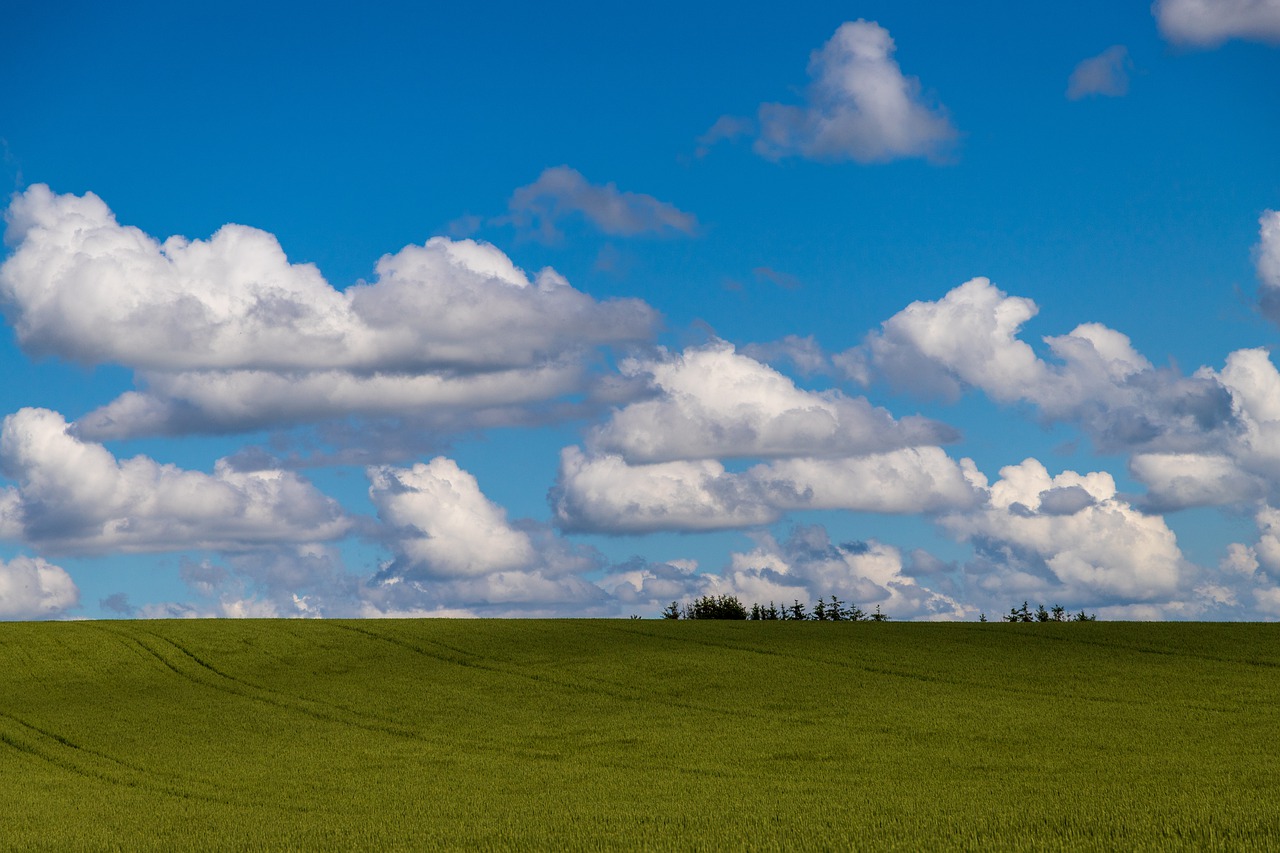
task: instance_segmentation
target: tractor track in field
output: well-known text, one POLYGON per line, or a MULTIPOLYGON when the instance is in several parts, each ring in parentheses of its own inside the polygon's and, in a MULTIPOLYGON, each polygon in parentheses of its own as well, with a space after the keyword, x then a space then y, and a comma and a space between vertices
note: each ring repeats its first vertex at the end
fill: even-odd
POLYGON ((721 706, 691 702, 627 688, 615 682, 587 675, 577 676, 578 680, 527 672, 495 662, 478 654, 433 640, 427 641, 472 660, 462 660, 429 650, 405 640, 348 624, 338 624, 334 626, 403 648, 420 655, 446 663, 479 670, 509 678, 516 678, 579 692, 585 691, 623 701, 651 704, 676 709, 695 711, 735 719, 747 718, 776 720, 789 718, 785 715, 771 714, 741 709, 727 709, 721 706))
MULTIPOLYGON (((924 683, 940 684, 957 687, 996 690, 1006 693, 1060 700, 1064 697, 1060 688, 1039 688, 1022 685, 999 684, 942 675, 920 673, 828 657, 810 657, 762 647, 674 636, 626 627, 615 628, 609 625, 608 630, 663 640, 674 643, 703 646, 798 661, 924 683)), ((1110 697, 1075 693, 1071 698, 1079 701, 1125 707, 1136 707, 1144 704, 1147 699, 1110 697)), ((1192 703, 1187 708, 1216 713, 1231 713, 1233 709, 1192 703)), ((1088 645, 1112 647, 1104 643, 1084 641, 1088 645)), ((1149 650, 1124 647, 1131 651, 1144 652, 1149 650)), ((1046 638, 1035 639, 1056 640, 1060 638, 1046 638)), ((1195 656, 1208 660, 1215 660, 1202 656, 1195 656)))
POLYGON ((226 674, 169 638, 151 631, 142 631, 148 636, 172 649, 179 662, 172 660, 160 650, 135 634, 104 628, 139 649, 176 675, 200 687, 306 716, 320 721, 408 739, 421 740, 421 734, 411 728, 352 710, 342 706, 275 691, 226 674), (182 665, 181 660, 190 661, 194 668, 182 665))
POLYGON ((252 806, 256 803, 226 796, 215 784, 201 779, 162 774, 76 742, 56 732, 29 722, 9 713, 0 711, 0 743, 25 756, 30 760, 38 761, 70 774, 120 787, 131 788, 175 798, 235 806, 252 806))

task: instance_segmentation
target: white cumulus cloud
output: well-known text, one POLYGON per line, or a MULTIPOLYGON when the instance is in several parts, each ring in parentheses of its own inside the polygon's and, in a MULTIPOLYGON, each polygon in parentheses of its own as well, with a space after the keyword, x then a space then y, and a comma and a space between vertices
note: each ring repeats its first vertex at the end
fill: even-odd
POLYGON ((551 496, 557 524, 564 530, 611 533, 643 533, 663 530, 686 531, 741 528, 767 524, 794 510, 829 509, 902 514, 943 511, 974 506, 985 481, 967 458, 958 463, 937 447, 909 448, 878 454, 840 458, 788 458, 754 466, 743 472, 730 472, 716 459, 686 460, 632 465, 619 455, 589 455, 576 446, 562 451, 560 472, 551 496))
POLYGON ((383 522, 408 534, 396 540, 397 555, 408 564, 430 576, 451 577, 481 575, 529 566, 535 558, 530 537, 508 526, 506 512, 482 495, 476 478, 447 457, 438 457, 425 464, 419 463, 407 469, 386 466, 369 469, 370 496, 383 522))
POLYGON ((956 437, 947 425, 917 417, 896 420, 885 410, 835 391, 806 392, 784 375, 718 341, 674 355, 623 363, 623 378, 645 380, 654 396, 617 408, 606 422, 588 432, 586 446, 562 450, 560 472, 551 498, 558 526, 565 530, 614 533, 739 528, 769 523, 791 510, 836 509, 892 513, 935 512, 971 506, 985 482, 967 459, 958 464, 936 445, 956 437), (753 457, 764 461, 744 471, 728 471, 722 460, 753 457))
POLYGON ((404 611, 452 608, 476 613, 533 615, 608 614, 614 608, 605 591, 581 575, 601 568, 605 561, 592 549, 572 544, 541 524, 509 521, 505 510, 485 497, 475 477, 444 456, 405 469, 386 466, 369 468, 370 496, 385 527, 384 540, 395 556, 359 594, 364 606, 378 610, 404 611))
POLYGON ((65 553, 92 553, 208 549, 233 551, 284 542, 316 542, 346 535, 352 523, 338 505, 294 473, 276 470, 237 472, 221 460, 211 475, 157 462, 143 455, 119 461, 103 446, 76 438, 61 415, 45 409, 26 408, 5 418, 0 436, 0 471, 18 483, 0 498, 0 532, 51 551, 65 553))
POLYGON ((731 344, 716 342, 661 360, 627 360, 620 368, 625 377, 646 379, 658 393, 657 398, 635 402, 615 411, 607 422, 592 431, 589 440, 593 449, 622 455, 629 462, 656 462, 721 457, 839 456, 884 451, 907 446, 936 444, 955 439, 955 432, 945 425, 917 417, 896 421, 885 409, 874 407, 863 398, 850 398, 837 391, 819 393, 801 390, 785 375, 735 350, 731 344))
POLYGON ((1266 349, 1256 348, 1231 352, 1221 370, 1202 368, 1194 375, 1197 380, 1216 385, 1227 395, 1230 407, 1230 429, 1207 431, 1201 450, 1180 453, 1154 452, 1136 454, 1130 461, 1130 471, 1150 488, 1145 502, 1154 509, 1167 510, 1190 506, 1244 504, 1276 500, 1280 489, 1280 374, 1266 349))
POLYGON ((1280 211, 1266 210, 1260 218, 1259 241, 1255 248, 1256 268, 1258 278, 1262 285, 1259 299, 1261 311, 1273 322, 1280 325, 1280 211))
POLYGON ((1128 336, 1100 324, 1084 323, 1065 335, 1044 337, 1043 341, 1057 363, 1044 360, 1019 336, 1022 326, 1039 311, 1032 299, 1007 295, 984 278, 975 278, 951 290, 939 301, 915 301, 888 320, 861 345, 834 358, 849 377, 864 384, 881 377, 900 389, 953 398, 969 388, 979 389, 997 402, 1034 404, 1046 420, 1079 422, 1101 447, 1177 451, 1197 450, 1217 440, 1234 424, 1230 393, 1210 375, 1182 377, 1170 370, 1159 370, 1133 348, 1128 336))
POLYGON ((275 417, 270 406, 235 415, 235 400, 243 393, 276 399, 279 418, 326 417, 447 405, 484 406, 522 384, 527 389, 520 399, 581 389, 583 358, 596 346, 648 339, 656 323, 656 312, 637 299, 597 302, 548 268, 531 279, 497 248, 483 243, 437 237, 378 260, 375 280, 336 291, 311 264, 291 264, 273 235, 241 225, 226 225, 208 240, 154 239, 135 227, 121 225, 97 195, 59 195, 38 184, 14 198, 5 216, 11 255, 0 268, 0 295, 23 348, 36 355, 53 355, 88 364, 114 363, 139 370, 144 390, 118 400, 86 420, 86 429, 101 437, 193 430, 205 414, 219 429, 256 428, 275 417))
POLYGON ((1254 501, 1265 497, 1271 489, 1266 479, 1241 468, 1237 460, 1226 454, 1166 453, 1143 453, 1134 455, 1129 462, 1130 473, 1149 488, 1144 503, 1151 508, 1166 510, 1196 506, 1227 505, 1254 501))
POLYGON ((42 559, 19 556, 7 562, 0 561, 0 619, 34 619, 58 616, 79 604, 79 589, 65 570, 42 559))
POLYGON ((828 42, 811 56, 808 72, 813 79, 806 93, 806 102, 800 106, 771 103, 762 104, 758 111, 759 135, 754 149, 771 160, 795 155, 818 160, 852 160, 863 163, 880 162, 907 157, 935 157, 945 151, 958 135, 944 111, 925 102, 918 79, 904 75, 893 56, 896 46, 888 31, 874 22, 859 20, 842 24, 828 42))
POLYGON ((567 531, 630 533, 675 530, 693 531, 745 527, 767 523, 779 518, 780 510, 765 503, 749 481, 728 472, 718 460, 683 460, 631 466, 619 455, 587 455, 577 446, 562 450, 559 476, 551 498, 558 526, 567 531))
POLYGON ((1057 596, 1069 601, 1154 601, 1178 595, 1189 570, 1173 534, 1161 516, 1143 514, 1117 495, 1114 479, 1106 471, 1081 474, 1069 470, 1052 477, 1040 461, 1029 459, 1000 470, 1000 479, 990 486, 988 501, 978 509, 943 516, 941 524, 959 539, 972 542, 980 555, 972 568, 980 586, 1017 596, 1057 596))
POLYGON ((438 423, 481 421, 486 410, 531 406, 581 390, 586 380, 584 365, 574 359, 522 368, 469 374, 431 373, 361 374, 343 370, 265 371, 144 372, 145 392, 127 392, 79 419, 78 426, 83 436, 103 441, 140 435, 231 432, 308 423, 358 414, 366 418, 418 416, 421 420, 438 423))
POLYGON ((972 617, 975 613, 952 597, 923 586, 911 573, 899 548, 875 541, 834 544, 823 526, 797 526, 784 542, 764 533, 757 536, 757 548, 732 555, 730 566, 715 581, 711 589, 736 594, 750 602, 788 604, 797 599, 806 604, 834 595, 847 605, 856 605, 870 615, 877 607, 883 615, 896 619, 958 619, 972 617))
POLYGON ((955 619, 976 617, 976 611, 945 593, 928 588, 917 579, 918 563, 933 559, 917 550, 908 561, 898 548, 877 541, 834 543, 822 525, 797 525, 784 540, 763 532, 751 534, 757 545, 749 550, 732 553, 728 564, 718 572, 700 572, 692 560, 657 564, 640 561, 613 567, 600 583, 622 604, 658 609, 673 601, 686 602, 703 595, 733 595, 749 607, 753 604, 787 606, 798 600, 808 608, 820 598, 827 602, 833 594, 845 607, 856 605, 869 617, 878 607, 882 614, 894 619, 955 619))

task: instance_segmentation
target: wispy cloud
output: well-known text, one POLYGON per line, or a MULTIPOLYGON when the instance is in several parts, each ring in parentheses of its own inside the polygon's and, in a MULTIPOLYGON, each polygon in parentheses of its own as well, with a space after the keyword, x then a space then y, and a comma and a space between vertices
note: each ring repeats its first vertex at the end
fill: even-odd
POLYGON ((1068 99, 1077 100, 1090 96, 1121 97, 1128 93, 1129 85, 1129 71, 1132 65, 1127 48, 1123 45, 1116 45, 1108 48, 1099 55, 1085 59, 1078 64, 1070 76, 1066 93, 1068 99))
POLYGON ((700 158, 706 156, 712 147, 723 141, 733 141, 746 136, 754 135, 756 128, 755 122, 749 118, 730 115, 721 115, 706 132, 697 138, 697 147, 694 154, 700 158))
POLYGON ((1280 0, 1156 0, 1152 8, 1161 32, 1166 38, 1175 43, 1204 48, 1217 46, 1230 39, 1242 39, 1275 44, 1280 43, 1280 0))
POLYGON ((546 169, 533 183, 517 188, 508 201, 508 215, 500 220, 510 222, 518 228, 550 242, 562 238, 561 225, 568 219, 580 217, 605 235, 630 237, 648 235, 666 236, 691 235, 697 232, 698 222, 694 215, 647 194, 619 190, 615 184, 592 184, 578 171, 566 165, 546 169))
POLYGON ((798 278, 788 273, 776 270, 767 266, 757 266, 752 271, 757 279, 771 283, 785 290, 798 290, 802 285, 798 278))

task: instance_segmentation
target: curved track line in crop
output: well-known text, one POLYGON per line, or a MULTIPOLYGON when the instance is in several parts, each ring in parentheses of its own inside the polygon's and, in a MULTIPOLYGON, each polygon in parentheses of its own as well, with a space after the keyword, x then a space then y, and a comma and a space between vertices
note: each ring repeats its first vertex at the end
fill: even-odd
POLYGON ((322 721, 410 739, 421 739, 421 734, 405 726, 371 721, 353 712, 346 711, 335 713, 337 709, 312 700, 292 696, 249 684, 222 673, 188 652, 179 645, 160 635, 147 631, 148 635, 167 644, 180 655, 196 664, 197 672, 181 667, 139 637, 104 628, 137 645, 171 672, 201 687, 307 716, 322 721), (317 709, 311 705, 319 705, 333 710, 317 709))
POLYGON ((620 700, 702 712, 736 719, 744 717, 777 720, 780 716, 741 709, 727 709, 720 706, 677 700, 628 688, 607 680, 585 676, 579 681, 524 671, 510 664, 488 663, 484 657, 431 640, 426 641, 468 656, 475 660, 459 660, 430 651, 405 640, 349 624, 339 624, 334 626, 373 638, 443 662, 480 670, 508 678, 516 678, 579 692, 590 692, 620 700))
POLYGON ((1042 635, 1026 632, 1025 636, 1029 639, 1047 642, 1074 642, 1085 645, 1112 650, 1122 650, 1142 654, 1193 659, 1218 664, 1231 664, 1244 667, 1253 667, 1274 669, 1280 667, 1280 661, 1265 660, 1254 658, 1239 658, 1208 654, 1188 648, 1161 648, 1121 642, 1112 642, 1084 637, 1068 637, 1046 634, 1042 635))
POLYGON ((0 725, 8 721, 7 731, 0 727, 0 742, 33 760, 39 761, 67 773, 121 787, 131 788, 175 798, 238 806, 257 805, 256 801, 241 801, 219 794, 220 789, 214 784, 214 792, 196 790, 182 785, 193 785, 207 789, 211 786, 203 780, 175 777, 170 774, 158 774, 151 770, 122 760, 102 752, 76 743, 61 735, 30 723, 11 714, 0 712, 0 725), (13 733, 16 724, 18 734, 13 733))
MULTIPOLYGON (((147 633, 173 647, 204 669, 223 679, 242 686, 248 690, 272 697, 282 697, 281 701, 293 701, 298 708, 313 705, 335 710, 361 721, 371 720, 383 726, 399 729, 403 728, 400 721, 355 708, 339 703, 287 693, 231 675, 216 667, 170 637, 148 630, 147 633)), ((383 732, 389 729, 378 729, 383 732)))
MULTIPOLYGON (((1062 694, 1058 688, 1040 688, 1023 685, 998 684, 987 681, 920 673, 832 658, 793 654, 775 649, 722 642, 650 632, 629 627, 617 627, 609 626, 609 630, 666 640, 676 643, 690 644, 800 661, 924 683, 944 684, 959 687, 976 687, 989 690, 998 689, 1005 693, 1044 697, 1058 699, 1062 694)), ((1146 700, 1073 694, 1073 699, 1109 705, 1140 706, 1146 700)))

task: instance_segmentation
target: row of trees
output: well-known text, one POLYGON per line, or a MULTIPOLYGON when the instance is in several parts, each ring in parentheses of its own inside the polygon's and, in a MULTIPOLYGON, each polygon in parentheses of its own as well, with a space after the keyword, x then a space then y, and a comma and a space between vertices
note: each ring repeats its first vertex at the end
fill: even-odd
MULTIPOLYGON (((1002 621, 1014 623, 1049 622, 1084 622, 1097 620, 1097 614, 1086 614, 1083 609, 1075 614, 1067 614, 1064 607, 1057 605, 1047 609, 1041 604, 1033 611, 1029 606, 1029 602, 1025 601, 1020 608, 1016 607, 1011 608, 1008 614, 1002 617, 1002 621)), ((984 612, 979 621, 984 622, 988 621, 984 612)))
POLYGON ((723 619, 839 621, 887 621, 889 617, 877 606, 874 613, 868 614, 855 604, 847 604, 833 594, 828 600, 820 598, 810 607, 796 599, 792 605, 777 606, 772 600, 767 606, 756 603, 748 610, 741 600, 732 595, 702 596, 682 606, 674 600, 662 613, 665 619, 723 619))
MULTIPOLYGON (((827 599, 820 598, 810 608, 796 599, 792 605, 777 606, 772 601, 766 606, 755 603, 748 609, 738 597, 730 595, 709 596, 705 595, 683 605, 674 600, 662 613, 665 619, 794 620, 825 621, 888 621, 889 617, 882 613, 878 604, 874 613, 867 614, 855 604, 847 604, 833 594, 827 599)), ((1097 621, 1097 614, 1086 614, 1084 610, 1069 615, 1060 604, 1048 609, 1039 604, 1033 611, 1025 600, 1021 607, 1013 607, 1000 621, 1016 623, 1051 622, 1076 622, 1097 621)), ((981 613, 979 622, 988 622, 987 614, 981 613)))

